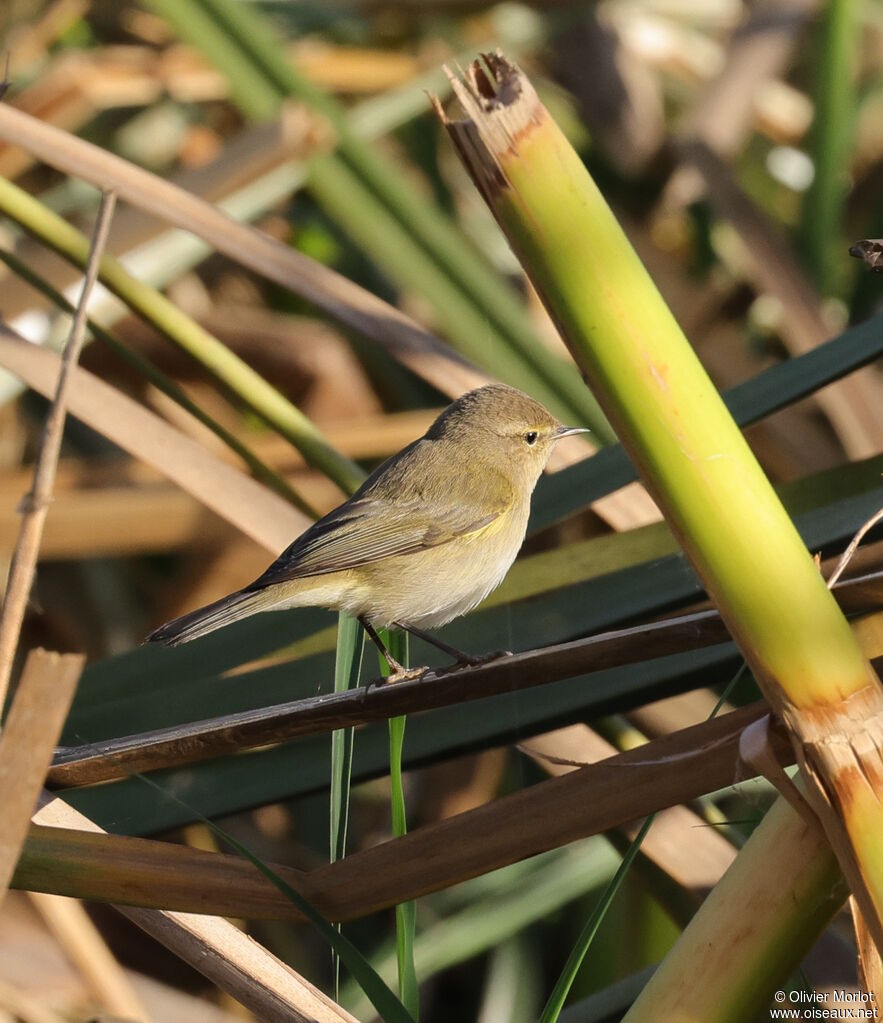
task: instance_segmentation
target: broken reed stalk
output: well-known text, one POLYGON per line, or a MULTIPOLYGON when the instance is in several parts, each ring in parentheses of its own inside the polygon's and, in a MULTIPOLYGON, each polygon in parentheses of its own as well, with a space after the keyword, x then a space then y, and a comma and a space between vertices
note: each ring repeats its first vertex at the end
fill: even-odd
POLYGON ((27 836, 31 814, 40 792, 55 745, 67 715, 85 660, 81 655, 55 653, 36 648, 29 654, 0 739, 0 818, 4 822, 0 834, 0 905, 3 900, 27 836))
MULTIPOLYGON (((878 943, 883 946, 883 691, 788 516, 699 361, 581 161, 518 68, 497 53, 471 65, 464 80, 451 78, 466 118, 452 121, 435 105, 468 170, 505 233, 624 444, 708 590, 775 711, 785 720, 808 785, 808 794, 878 943)), ((770 866, 750 852, 742 854, 762 873, 770 866)), ((716 1018, 725 1018, 721 997, 716 1018)))
POLYGON ((98 275, 116 201, 116 193, 106 190, 102 195, 89 253, 82 290, 63 355, 54 397, 47 416, 36 464, 32 489, 22 502, 22 523, 11 563, 5 596, 0 614, 0 714, 8 690, 15 654, 35 571, 42 535, 51 497, 60 452, 67 409, 67 399, 85 335, 88 301, 98 275))
MULTIPOLYGON (((359 1023, 356 1019, 276 957, 258 942, 222 917, 116 905, 120 913, 252 1012, 259 1019, 272 1023, 359 1023)), ((44 793, 42 806, 33 817, 34 823, 50 828, 63 827, 91 833, 103 833, 100 827, 63 801, 44 793)), ((94 875, 94 865, 84 872, 94 875)))

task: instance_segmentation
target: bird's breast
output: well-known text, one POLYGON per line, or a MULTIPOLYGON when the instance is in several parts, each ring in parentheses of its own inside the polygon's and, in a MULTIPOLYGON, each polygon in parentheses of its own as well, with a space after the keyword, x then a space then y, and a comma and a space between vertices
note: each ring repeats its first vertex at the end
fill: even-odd
POLYGON ((431 629, 444 624, 472 609, 501 583, 521 547, 526 530, 529 506, 514 508, 480 529, 436 547, 408 555, 386 559, 361 567, 357 572, 361 607, 347 608, 354 613, 365 614, 374 625, 383 626, 398 622, 431 629))

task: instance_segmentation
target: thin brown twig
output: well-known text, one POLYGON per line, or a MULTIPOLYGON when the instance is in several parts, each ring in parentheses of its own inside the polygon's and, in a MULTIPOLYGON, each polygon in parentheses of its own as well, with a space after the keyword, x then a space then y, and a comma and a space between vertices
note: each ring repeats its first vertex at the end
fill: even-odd
POLYGON ((97 277, 116 202, 116 192, 104 191, 95 226, 83 287, 61 363, 56 390, 45 424, 35 468, 33 486, 22 502, 22 522, 11 563, 5 598, 0 613, 0 707, 2 707, 8 688, 20 632, 33 580, 44 526, 52 493, 62 440, 69 388, 84 340, 88 300, 97 277))
POLYGON ((847 566, 855 554, 861 542, 867 533, 879 522, 883 519, 883 507, 860 527, 839 560, 827 583, 829 589, 835 586, 847 566))
MULTIPOLYGON (((725 642, 730 638, 716 611, 702 611, 499 658, 474 667, 428 670, 422 677, 389 685, 372 685, 224 715, 58 750, 47 779, 54 788, 90 784, 144 772, 201 761, 206 759, 401 715, 422 712, 486 697, 547 684, 614 667, 725 642)), ((834 593, 843 608, 856 613, 879 608, 883 572, 842 583, 834 593)), ((594 704, 595 714, 622 709, 618 695, 594 704)))

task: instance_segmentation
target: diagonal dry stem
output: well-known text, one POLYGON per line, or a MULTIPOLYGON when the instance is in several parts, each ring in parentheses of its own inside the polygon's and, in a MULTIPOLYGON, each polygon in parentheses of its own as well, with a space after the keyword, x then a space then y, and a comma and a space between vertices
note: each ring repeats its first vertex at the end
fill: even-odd
MULTIPOLYGON (((124 394, 78 366, 68 403, 71 414, 94 429, 136 458, 156 469, 275 556, 312 522, 309 518, 278 495, 232 466, 206 451, 203 446, 124 394)), ((57 371, 58 356, 46 349, 30 344, 0 325, 0 363, 39 393, 50 396, 57 371)))
POLYGON ((91 144, 7 106, 0 106, 0 139, 22 146, 50 165, 101 187, 113 187, 123 200, 200 237, 222 253, 298 295, 396 354, 407 366, 411 361, 408 354, 422 358, 434 351, 447 366, 458 362, 465 368, 472 368, 440 341, 399 310, 354 283, 273 238, 236 221, 196 196, 91 144))
MULTIPOLYGON (((118 907, 123 915, 254 1013, 257 1018, 272 1023, 359 1023, 352 1016, 249 936, 224 919, 218 917, 125 907, 118 907)), ((102 832, 96 824, 62 801, 47 795, 41 808, 33 818, 36 823, 54 827, 65 827, 90 832, 102 832)))
POLYGON ((111 190, 103 193, 95 228, 82 291, 62 359, 54 396, 45 425, 34 475, 33 487, 23 502, 23 517, 19 537, 13 554, 3 606, 0 610, 0 708, 5 700, 28 597, 32 586, 42 533, 49 505, 61 446, 69 393, 85 335, 88 300, 98 275, 102 256, 115 206, 116 196, 111 190))

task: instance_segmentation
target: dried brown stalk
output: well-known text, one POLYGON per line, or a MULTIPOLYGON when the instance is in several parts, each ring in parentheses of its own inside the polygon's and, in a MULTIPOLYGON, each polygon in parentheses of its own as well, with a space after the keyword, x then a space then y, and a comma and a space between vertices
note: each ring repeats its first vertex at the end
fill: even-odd
POLYGON ((38 649, 30 653, 0 739, 0 817, 4 821, 0 833, 0 903, 4 898, 28 829, 28 823, 39 795, 54 746, 65 719, 85 660, 80 655, 63 655, 38 649))
MULTIPOLYGON (((359 1023, 353 1017, 258 943, 226 920, 216 917, 117 906, 122 914, 229 994, 261 1019, 273 1023, 359 1023)), ((82 831, 101 833, 101 829, 93 822, 60 800, 50 798, 34 817, 34 821, 47 826, 72 828, 82 831)))
MULTIPOLYGON (((120 447, 160 472, 275 555, 305 528, 311 520, 283 499, 243 473, 210 454, 199 444, 97 377, 78 367, 74 374, 68 404, 72 415, 101 433, 120 447)), ((59 359, 54 353, 24 341, 7 328, 0 327, 0 364, 18 376, 39 393, 50 395, 59 359)))
MULTIPOLYGON (((283 868, 278 872, 330 920, 349 920, 450 885, 584 837, 622 827, 643 816, 731 785, 738 779, 738 740, 745 727, 768 712, 764 703, 757 703, 536 785, 304 873, 283 868)), ((113 901, 139 900, 153 906, 235 915, 276 918, 297 917, 296 911, 252 865, 242 859, 134 838, 89 836, 80 838, 33 830, 16 876, 16 886, 113 901), (60 869, 66 860, 69 868, 78 863, 102 864, 102 870, 60 869)), ((67 819, 39 814, 36 822, 71 828, 67 819)), ((775 747, 785 763, 793 753, 783 740, 775 747)))
POLYGON ((11 676, 14 658, 28 598, 32 586, 43 528, 48 511, 61 445, 69 395, 75 370, 85 335, 88 300, 97 277, 116 201, 115 192, 105 191, 102 195, 82 291, 62 358, 53 400, 46 420, 31 491, 24 499, 21 529, 13 554, 3 606, 0 610, 0 707, 4 702, 11 676))
MULTIPOLYGON (((534 686, 548 684, 591 672, 725 642, 729 637, 716 612, 708 610, 505 657, 479 666, 427 672, 422 678, 404 681, 391 686, 375 686, 322 695, 62 750, 56 757, 48 777, 53 786, 85 785, 153 770, 190 763, 311 734, 318 734, 394 716, 432 709, 534 686)), ((853 580, 834 591, 843 606, 855 612, 878 607, 883 579, 880 575, 853 580)), ((868 656, 877 656, 881 651, 867 648, 868 656)))
POLYGON ((645 626, 615 631, 590 638, 509 656, 474 667, 426 673, 422 678, 328 694, 115 739, 60 751, 49 774, 52 786, 84 785, 253 748, 303 735, 321 733, 403 714, 428 710, 537 685, 547 684, 588 672, 676 652, 686 646, 699 647, 727 641, 728 635, 715 612, 703 612, 645 626))
POLYGON ((150 1023, 150 1016, 125 971, 116 959, 79 900, 33 892, 30 896, 30 900, 66 955, 77 968, 98 1001, 109 1012, 132 1023, 150 1023))
POLYGON ((273 238, 236 221, 196 196, 91 144, 7 106, 0 106, 0 138, 25 148, 48 164, 100 187, 113 188, 123 200, 204 239, 218 251, 298 295, 382 346, 407 366, 425 367, 427 359, 441 363, 449 376, 458 365, 465 375, 463 390, 474 385, 474 371, 468 362, 398 309, 340 275, 273 238))

